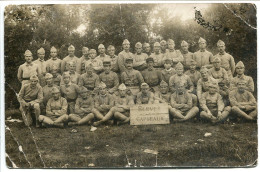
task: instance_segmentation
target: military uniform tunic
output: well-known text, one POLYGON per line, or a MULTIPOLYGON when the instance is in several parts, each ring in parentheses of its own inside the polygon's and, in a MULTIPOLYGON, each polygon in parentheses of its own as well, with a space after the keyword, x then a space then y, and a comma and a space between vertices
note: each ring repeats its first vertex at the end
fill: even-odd
POLYGON ((121 75, 121 82, 125 84, 127 86, 140 86, 144 81, 143 77, 139 71, 132 69, 133 70, 128 70, 124 71, 121 75))
POLYGON ((43 92, 43 104, 46 105, 48 101, 52 96, 52 89, 55 87, 59 89, 60 89, 59 86, 55 85, 50 85, 52 86, 47 85, 42 88, 43 92))
POLYGON ((97 87, 100 81, 99 76, 97 74, 93 73, 91 74, 93 75, 89 75, 86 73, 84 74, 82 74, 79 80, 79 84, 77 85, 82 86, 83 86, 90 90, 94 90, 95 87, 97 87))
MULTIPOLYGON (((80 74, 79 74, 76 72, 69 72, 70 76, 70 81, 75 84, 78 85, 79 83, 80 78, 80 74)), ((60 85, 63 85, 64 83, 63 76, 61 79, 60 85)))
POLYGON ((197 83, 198 81, 201 77, 201 75, 199 71, 195 70, 194 73, 189 70, 184 73, 189 76, 195 88, 197 87, 197 83))
POLYGON ((156 93, 155 91, 154 98, 155 96, 154 100, 155 99, 154 103, 165 103, 169 104, 170 102, 171 94, 169 93, 164 94, 159 91, 157 91, 156 93), (160 99, 157 99, 158 98, 160 99))
POLYGON ((148 92, 146 95, 141 92, 140 91, 137 95, 136 100, 136 104, 153 104, 154 102, 154 94, 152 92, 148 92))
POLYGON ((209 92, 205 92, 204 94, 203 92, 200 102, 201 108, 205 111, 206 108, 208 108, 215 117, 218 115, 218 111, 223 111, 224 107, 224 103, 220 94, 219 93, 215 93, 214 95, 209 94, 209 92))
POLYGON ((142 54, 134 54, 133 63, 134 70, 135 69, 139 71, 142 71, 143 70, 147 67, 146 60, 148 57, 148 55, 144 53, 140 53, 142 54))
POLYGON ((159 85, 162 79, 161 72, 153 68, 152 70, 146 69, 143 71, 142 70, 142 75, 144 79, 144 80, 150 87, 154 87, 159 85))
POLYGON ((62 61, 61 66, 61 72, 63 73, 65 71, 69 71, 69 63, 72 62, 76 65, 76 72, 79 73, 80 73, 81 67, 79 63, 79 58, 75 56, 71 57, 70 56, 66 56, 62 61))
POLYGON ((90 58, 87 57, 87 58, 83 55, 84 56, 80 57, 79 62, 81 70, 79 74, 82 74, 86 72, 85 68, 86 68, 85 64, 87 60, 88 61, 90 58))
POLYGON ((168 58, 172 59, 174 64, 177 64, 179 62, 183 63, 184 59, 183 56, 179 50, 171 50, 167 51, 167 53, 165 54, 166 58, 168 58))
POLYGON ((207 80, 203 80, 203 78, 200 78, 197 83, 197 94, 199 101, 203 93, 208 91, 209 89, 209 87, 210 83, 214 81, 215 83, 215 79, 210 76, 209 76, 207 80))
POLYGON ((105 72, 101 73, 99 77, 100 79, 100 81, 104 82, 109 90, 110 93, 114 93, 118 88, 119 84, 119 80, 118 76, 115 72, 111 71, 107 74, 105 72))
POLYGON ((200 70, 201 67, 207 65, 205 66, 209 66, 212 63, 213 59, 213 54, 210 52, 206 50, 204 51, 198 50, 200 51, 195 52, 193 56, 194 59, 197 63, 197 68, 199 68, 200 70))
POLYGON ((169 81, 170 77, 174 75, 175 73, 176 75, 176 72, 174 68, 170 68, 169 70, 165 69, 164 68, 161 72, 162 76, 162 80, 164 80, 168 85, 169 83, 169 81))
POLYGON ((231 80, 231 82, 230 89, 233 90, 237 88, 237 83, 240 81, 245 81, 246 85, 246 90, 250 92, 254 92, 254 82, 252 78, 253 77, 247 76, 243 74, 244 75, 238 76, 238 75, 231 80))
POLYGON ((114 55, 112 58, 110 55, 111 63, 111 71, 118 73, 119 71, 118 60, 118 56, 114 55))
POLYGON ((17 75, 18 79, 23 85, 28 83, 30 82, 29 80, 31 76, 35 75, 39 75, 41 72, 40 68, 37 64, 33 63, 28 64, 26 61, 24 64, 20 65, 18 69, 18 73, 17 75))
POLYGON ((216 71, 214 67, 210 69, 209 68, 208 74, 214 78, 216 80, 217 80, 218 83, 222 81, 225 83, 229 83, 229 79, 227 73, 225 69, 221 67, 220 70, 216 71))
POLYGON ((214 56, 214 58, 218 57, 221 61, 221 67, 225 69, 226 70, 228 75, 230 79, 232 78, 235 70, 235 62, 233 56, 232 56, 228 53, 224 52, 223 54, 219 53, 214 56))
POLYGON ((20 103, 23 102, 31 102, 32 104, 37 103, 41 103, 43 100, 43 94, 42 87, 38 84, 37 84, 34 89, 33 87, 32 89, 31 84, 27 84, 23 85, 18 95, 18 99, 20 103))
POLYGON ((75 102, 79 94, 80 90, 79 86, 70 82, 69 84, 65 84, 60 86, 61 94, 62 92, 63 97, 65 97, 68 103, 69 107, 69 112, 70 114, 75 112, 75 102))
POLYGON ((234 106, 238 106, 244 103, 249 105, 250 104, 251 106, 255 106, 257 105, 256 101, 254 97, 250 92, 246 90, 242 93, 239 93, 238 90, 234 90, 230 92, 229 96, 231 105, 234 106))
POLYGON ((54 121, 60 116, 65 115, 67 114, 67 110, 68 106, 67 101, 65 98, 61 97, 57 100, 56 101, 53 97, 49 99, 47 103, 46 110, 46 116, 50 118, 54 121), (55 112, 55 116, 54 114, 55 112))
POLYGON ((47 72, 50 73, 51 73, 52 69, 53 71, 53 68, 54 64, 57 68, 57 72, 60 73, 61 73, 61 66, 62 60, 56 57, 57 58, 50 58, 50 59, 46 61, 47 72))
POLYGON ((85 99, 81 98, 82 97, 77 98, 75 106, 75 113, 81 117, 81 118, 85 116, 84 115, 91 113, 91 112, 94 107, 94 100, 90 95, 89 97, 85 99), (81 108, 82 108, 86 111, 88 112, 84 112, 81 108))
POLYGON ((121 75, 126 69, 125 66, 125 59, 128 58, 134 58, 134 55, 130 52, 121 51, 118 55, 118 64, 121 75))
POLYGON ((154 67, 157 68, 163 68, 164 63, 163 62, 164 54, 158 53, 160 54, 157 54, 153 53, 149 56, 153 58, 154 62, 154 67))
POLYGON ((184 59, 183 63, 185 70, 188 70, 190 66, 191 62, 191 61, 193 58, 193 53, 189 52, 184 52, 186 53, 182 52, 182 55, 184 59))
POLYGON ((172 93, 175 92, 175 91, 180 84, 183 85, 184 85, 184 87, 188 90, 194 91, 193 90, 193 84, 189 76, 184 74, 180 76, 176 74, 172 76, 169 81, 169 87, 172 93))
POLYGON ((108 112, 114 105, 114 97, 111 95, 107 93, 106 95, 100 95, 102 94, 96 95, 95 100, 95 108, 101 112, 108 112))
POLYGON ((170 102, 172 107, 178 110, 183 113, 187 112, 188 111, 192 108, 192 98, 191 94, 190 94, 186 92, 184 92, 184 93, 180 95, 176 92, 171 95, 171 97, 170 102), (179 107, 177 106, 181 104, 184 104, 188 106, 183 107, 179 107))
POLYGON ((94 59, 89 59, 89 60, 85 62, 85 67, 87 68, 88 65, 92 64, 94 71, 94 72, 98 74, 102 72, 103 68, 103 64, 102 60, 96 58, 94 59))

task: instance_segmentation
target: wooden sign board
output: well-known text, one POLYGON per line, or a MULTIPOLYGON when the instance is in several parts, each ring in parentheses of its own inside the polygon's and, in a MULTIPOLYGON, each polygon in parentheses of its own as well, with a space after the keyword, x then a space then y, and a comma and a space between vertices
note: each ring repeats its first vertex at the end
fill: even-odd
POLYGON ((130 108, 130 125, 140 125, 159 124, 170 124, 169 115, 168 105, 166 104, 143 104, 141 105, 135 105, 130 108))

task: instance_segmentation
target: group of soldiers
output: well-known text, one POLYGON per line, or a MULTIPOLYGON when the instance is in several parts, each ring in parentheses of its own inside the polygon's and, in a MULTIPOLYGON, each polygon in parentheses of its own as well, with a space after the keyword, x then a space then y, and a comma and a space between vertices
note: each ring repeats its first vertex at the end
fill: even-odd
POLYGON ((62 59, 58 58, 57 49, 53 46, 50 50, 50 58, 45 61, 45 51, 42 47, 37 51, 38 59, 33 61, 32 53, 27 49, 24 54, 26 62, 18 68, 18 78, 22 85, 18 98, 24 122, 29 127, 35 119, 36 127, 44 126, 57 126, 62 127, 66 125, 70 126, 87 124, 97 126, 103 123, 108 124, 116 123, 121 124, 129 123, 130 107, 136 104, 155 104, 164 103, 168 104, 169 113, 174 121, 185 121, 194 118, 199 118, 215 123, 225 121, 231 112, 236 117, 252 121, 257 119, 257 104, 253 95, 254 89, 254 83, 253 78, 244 74, 245 66, 240 60, 236 65, 233 57, 225 51, 225 43, 219 39, 217 45, 219 52, 215 56, 206 49, 206 39, 200 38, 198 42, 200 48, 196 53, 189 52, 189 44, 185 41, 181 41, 181 50, 175 50, 175 42, 171 39, 153 43, 153 53, 149 44, 137 42, 135 46, 135 54, 130 52, 130 43, 127 39, 122 42, 123 51, 115 56, 115 47, 110 44, 107 48, 107 54, 104 44, 98 45, 98 57, 95 49, 82 48, 82 57, 78 58, 74 54, 76 49, 72 44, 68 48, 68 56, 62 59))

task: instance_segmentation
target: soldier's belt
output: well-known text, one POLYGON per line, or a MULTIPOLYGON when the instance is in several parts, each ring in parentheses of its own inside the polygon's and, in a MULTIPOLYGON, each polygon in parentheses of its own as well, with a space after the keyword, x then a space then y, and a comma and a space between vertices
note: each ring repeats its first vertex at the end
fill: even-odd
POLYGON ((30 80, 29 76, 28 78, 24 78, 23 76, 22 80, 30 80))

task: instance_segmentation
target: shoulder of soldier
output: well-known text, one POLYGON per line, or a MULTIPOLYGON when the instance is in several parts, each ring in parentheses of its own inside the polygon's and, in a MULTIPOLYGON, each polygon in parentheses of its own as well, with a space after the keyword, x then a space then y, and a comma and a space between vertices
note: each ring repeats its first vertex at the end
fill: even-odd
POLYGON ((206 53, 213 56, 213 55, 210 51, 206 50, 205 51, 206 53))
POLYGON ((63 61, 67 61, 69 58, 69 56, 65 56, 63 59, 63 61))
MULTIPOLYGON (((63 97, 60 97, 61 101, 66 101, 67 103, 67 99, 63 97)), ((53 98, 52 97, 52 99, 53 99, 53 98)))
POLYGON ((132 73, 133 72, 135 74, 139 74, 140 73, 141 75, 141 72, 137 70, 133 69, 132 73))
POLYGON ((236 94, 238 90, 236 89, 232 89, 234 90, 230 91, 229 95, 235 95, 236 94))

